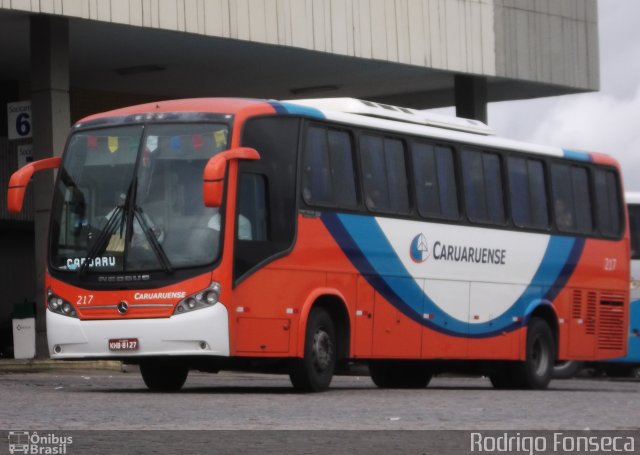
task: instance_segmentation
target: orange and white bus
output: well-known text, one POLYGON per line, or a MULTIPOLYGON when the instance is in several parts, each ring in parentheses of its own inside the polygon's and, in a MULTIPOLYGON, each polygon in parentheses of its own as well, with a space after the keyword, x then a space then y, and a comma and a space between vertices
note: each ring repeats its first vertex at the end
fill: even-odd
POLYGON ((339 98, 283 102, 239 99, 198 99, 156 102, 90 116, 73 125, 63 156, 29 164, 12 175, 8 197, 11 211, 19 211, 32 173, 58 167, 53 200, 46 274, 48 344, 53 359, 117 359, 140 364, 143 379, 151 390, 181 389, 190 369, 216 372, 222 369, 287 370, 296 389, 315 392, 328 388, 336 370, 354 361, 368 364, 373 382, 382 387, 425 387, 434 373, 463 365, 486 373, 496 387, 546 388, 555 360, 616 358, 625 354, 629 298, 629 241, 617 162, 604 155, 537 146, 498 138, 481 122, 425 114, 420 111, 352 99, 339 98))

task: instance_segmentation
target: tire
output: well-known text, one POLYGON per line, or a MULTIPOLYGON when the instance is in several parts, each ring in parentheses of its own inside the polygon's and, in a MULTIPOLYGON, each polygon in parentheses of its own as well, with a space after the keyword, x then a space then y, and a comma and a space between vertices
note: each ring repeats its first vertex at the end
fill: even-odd
POLYGON ((575 377, 579 371, 583 369, 585 363, 578 361, 560 361, 555 364, 553 368, 553 379, 569 379, 575 377))
POLYGON ((432 373, 428 366, 423 363, 411 362, 377 361, 371 361, 369 364, 369 371, 371 378, 375 385, 381 388, 418 389, 427 387, 432 377, 432 373))
POLYGON ((166 362, 144 362, 140 364, 140 370, 143 380, 150 391, 172 392, 179 391, 184 384, 187 378, 189 370, 189 366, 166 362))
POLYGON ((304 358, 292 359, 289 376, 295 390, 299 392, 319 392, 328 389, 332 380, 336 365, 337 349, 334 324, 328 312, 322 308, 316 308, 311 311, 307 324, 305 337, 304 358))
POLYGON ((553 334, 548 324, 542 318, 532 317, 529 323, 527 331, 526 360, 513 365, 510 376, 513 382, 515 388, 534 390, 539 390, 546 389, 552 377, 555 360, 555 346, 553 334))

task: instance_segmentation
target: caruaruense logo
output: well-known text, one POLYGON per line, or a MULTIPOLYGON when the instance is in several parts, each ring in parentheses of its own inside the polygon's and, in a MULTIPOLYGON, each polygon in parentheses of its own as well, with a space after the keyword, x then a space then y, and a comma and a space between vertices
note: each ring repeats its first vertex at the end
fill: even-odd
POLYGON ((422 263, 426 261, 430 255, 427 243, 426 237, 422 234, 417 234, 413 239, 410 246, 410 256, 413 262, 418 263, 422 263))

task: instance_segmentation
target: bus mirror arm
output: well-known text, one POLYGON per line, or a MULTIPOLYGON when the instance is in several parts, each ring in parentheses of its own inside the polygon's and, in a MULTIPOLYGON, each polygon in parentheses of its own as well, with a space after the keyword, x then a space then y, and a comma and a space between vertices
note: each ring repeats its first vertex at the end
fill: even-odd
POLYGON ((206 207, 220 207, 222 204, 224 181, 227 163, 232 160, 260 160, 260 155, 254 148, 240 147, 221 152, 212 157, 208 162, 205 167, 203 175, 203 199, 206 207))
POLYGON ((61 166, 61 157, 53 157, 29 163, 13 173, 9 181, 7 197, 7 204, 9 212, 16 214, 22 211, 26 189, 34 173, 48 169, 56 169, 61 166))

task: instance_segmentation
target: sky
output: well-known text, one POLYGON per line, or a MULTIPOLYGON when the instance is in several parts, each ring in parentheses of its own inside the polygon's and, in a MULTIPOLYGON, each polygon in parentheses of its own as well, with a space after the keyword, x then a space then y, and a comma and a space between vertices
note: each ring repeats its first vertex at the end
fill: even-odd
POLYGON ((489 124, 498 135, 520 140, 565 148, 602 152, 613 156, 620 161, 623 171, 626 190, 640 192, 640 0, 599 0, 599 24, 601 88, 599 92, 522 101, 491 103, 488 108, 489 124))
MULTIPOLYGON (((640 191, 640 0, 598 0, 599 14, 600 68, 601 85, 599 92, 536 99, 532 100, 490 103, 488 107, 488 123, 498 135, 527 142, 557 146, 563 148, 600 152, 614 156, 621 163, 626 191, 640 191)), ((444 108, 437 111, 454 115, 454 108, 444 108)))

